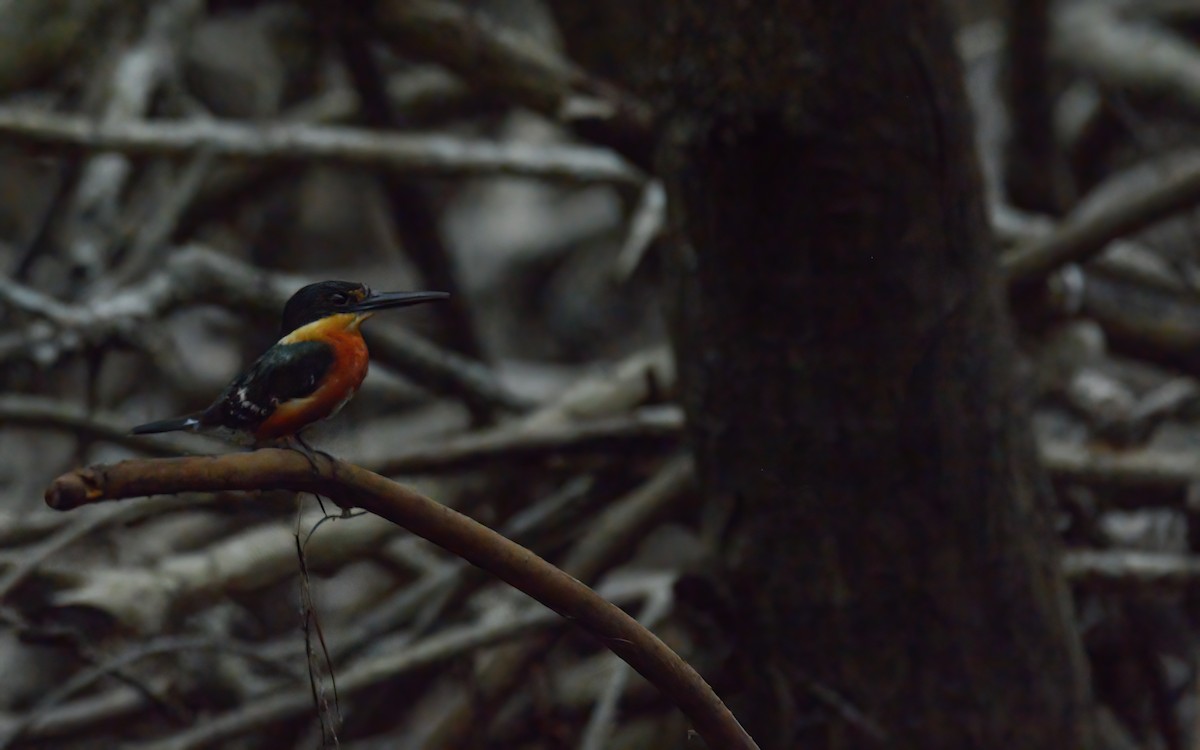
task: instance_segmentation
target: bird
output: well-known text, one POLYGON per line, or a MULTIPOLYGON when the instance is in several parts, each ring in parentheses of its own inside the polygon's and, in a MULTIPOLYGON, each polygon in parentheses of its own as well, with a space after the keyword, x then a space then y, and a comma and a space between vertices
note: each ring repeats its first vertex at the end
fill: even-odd
POLYGON ((212 433, 243 445, 261 446, 281 443, 304 453, 312 461, 311 448, 299 434, 308 426, 335 415, 356 393, 367 373, 370 355, 360 330, 362 323, 380 310, 444 300, 450 295, 440 291, 375 292, 363 283, 333 280, 308 284, 293 294, 283 309, 279 340, 262 354, 246 371, 234 379, 206 409, 184 416, 134 426, 130 433, 138 435, 185 431, 212 433))

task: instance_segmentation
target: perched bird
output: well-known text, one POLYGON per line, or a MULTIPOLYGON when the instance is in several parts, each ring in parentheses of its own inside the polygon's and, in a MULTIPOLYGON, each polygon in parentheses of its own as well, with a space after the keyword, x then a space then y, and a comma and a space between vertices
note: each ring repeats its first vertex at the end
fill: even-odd
POLYGON ((278 440, 310 450, 299 434, 305 427, 336 414, 354 395, 368 373, 368 351, 360 331, 361 324, 379 310, 447 299, 445 292, 399 292, 375 293, 363 284, 343 281, 325 281, 304 286, 289 299, 283 311, 280 339, 226 388, 219 398, 203 411, 191 415, 143 424, 131 429, 134 435, 184 430, 214 432, 244 444, 258 445, 278 440))

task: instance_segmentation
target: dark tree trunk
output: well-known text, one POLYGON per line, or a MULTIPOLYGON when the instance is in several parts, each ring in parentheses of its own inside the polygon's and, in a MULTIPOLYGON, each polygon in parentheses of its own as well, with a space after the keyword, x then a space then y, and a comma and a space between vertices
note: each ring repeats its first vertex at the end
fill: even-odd
POLYGON ((666 101, 658 164, 668 188, 672 232, 666 272, 684 396, 703 482, 714 498, 734 508, 717 578, 733 596, 737 616, 731 637, 742 687, 733 704, 764 748, 866 747, 885 735, 891 748, 1083 748, 1091 745, 1084 668, 1044 509, 1034 497, 1039 477, 1025 419, 1014 410, 1012 348, 993 260, 960 68, 941 3, 888 0, 873 3, 670 1, 653 63, 666 101))

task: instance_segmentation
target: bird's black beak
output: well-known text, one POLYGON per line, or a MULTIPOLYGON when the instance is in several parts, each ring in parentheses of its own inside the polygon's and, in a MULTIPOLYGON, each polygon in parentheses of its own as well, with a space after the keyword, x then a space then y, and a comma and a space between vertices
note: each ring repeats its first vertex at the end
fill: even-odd
POLYGON ((430 291, 420 291, 418 292, 386 292, 380 293, 372 292, 363 300, 350 306, 349 310, 355 312, 364 312, 390 308, 403 307, 447 299, 450 295, 444 292, 430 291))

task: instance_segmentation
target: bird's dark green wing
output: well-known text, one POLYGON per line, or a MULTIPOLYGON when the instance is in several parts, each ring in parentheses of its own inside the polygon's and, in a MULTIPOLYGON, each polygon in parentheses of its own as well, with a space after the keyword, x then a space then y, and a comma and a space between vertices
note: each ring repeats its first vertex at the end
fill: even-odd
POLYGON ((223 427, 233 430, 251 432, 269 417, 280 403, 309 395, 317 389, 334 363, 336 353, 328 344, 314 341, 306 341, 288 344, 277 344, 265 352, 246 372, 231 383, 217 400, 202 415, 201 424, 205 426, 223 427))

